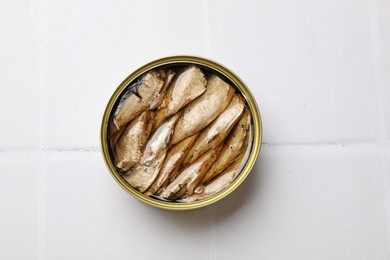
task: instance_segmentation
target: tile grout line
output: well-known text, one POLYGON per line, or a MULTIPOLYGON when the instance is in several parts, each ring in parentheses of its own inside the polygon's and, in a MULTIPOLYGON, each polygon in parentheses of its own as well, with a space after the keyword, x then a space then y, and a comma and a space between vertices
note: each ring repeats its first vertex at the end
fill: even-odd
MULTIPOLYGON (((380 36, 379 9, 378 0, 369 0, 369 6, 370 24, 372 44, 373 64, 375 73, 375 77, 374 82, 376 86, 377 92, 377 96, 380 132, 380 138, 379 143, 388 143, 386 131, 386 123, 385 112, 384 97, 385 91, 383 82, 382 71, 381 48, 380 36)), ((390 248, 390 223, 389 219, 390 215, 390 201, 389 194, 390 196, 389 184, 388 182, 390 178, 389 174, 390 168, 388 161, 388 153, 385 153, 382 159, 383 160, 384 174, 384 182, 385 196, 384 200, 385 206, 384 213, 387 220, 387 233, 388 245, 390 248)))
POLYGON ((209 214, 209 245, 211 260, 216 260, 217 258, 217 247, 216 243, 217 239, 216 220, 216 205, 211 205, 208 212, 209 214))
POLYGON ((209 5, 209 1, 207 0, 202 0, 202 28, 203 44, 203 48, 205 55, 209 57, 210 55, 211 50, 210 49, 210 18, 209 5))
POLYGON ((387 235, 388 245, 390 249, 390 176, 389 172, 390 166, 390 153, 388 149, 385 153, 383 165, 384 169, 384 194, 385 192, 384 204, 385 216, 388 221, 387 222, 387 235))
POLYGON ((385 113, 384 98, 383 100, 384 94, 384 88, 382 76, 382 72, 381 67, 382 69, 381 54, 381 46, 379 38, 380 35, 379 30, 378 4, 377 0, 369 0, 368 4, 369 4, 370 27, 371 35, 372 54, 373 56, 372 60, 374 68, 375 73, 374 78, 374 82, 377 92, 377 99, 379 119, 380 128, 379 133, 379 138, 380 138, 379 142, 384 142, 387 140, 386 136, 385 113))
POLYGON ((48 29, 48 15, 47 6, 45 0, 38 4, 37 1, 32 1, 31 8, 32 15, 35 11, 39 24, 46 26, 43 31, 38 31, 39 36, 38 65, 39 93, 40 104, 39 109, 39 150, 35 152, 39 159, 38 191, 38 228, 37 259, 46 259, 46 242, 47 208, 47 164, 46 157, 47 159, 46 138, 46 89, 47 51, 48 39, 47 35, 48 29), (40 7, 34 10, 34 4, 38 5, 40 7))
MULTIPOLYGON (((101 151, 100 147, 71 148, 49 148, 48 149, 46 145, 42 148, 36 149, 0 149, 0 156, 40 156, 44 155, 46 159, 46 157, 51 154, 82 153, 96 153, 101 151)), ((375 142, 350 142, 352 143, 326 142, 322 143, 322 142, 317 143, 262 143, 262 147, 335 147, 333 148, 341 147, 345 148, 352 147, 356 147, 360 148, 367 147, 376 147, 380 148, 389 146, 390 142, 385 142, 381 143, 375 142)))
POLYGON ((310 147, 317 146, 335 146, 333 147, 342 146, 342 147, 349 146, 382 146, 390 143, 384 142, 379 142, 363 141, 361 142, 347 142, 343 143, 339 142, 318 142, 298 143, 271 143, 263 142, 262 145, 267 146, 293 146, 291 147, 298 146, 306 146, 310 147))

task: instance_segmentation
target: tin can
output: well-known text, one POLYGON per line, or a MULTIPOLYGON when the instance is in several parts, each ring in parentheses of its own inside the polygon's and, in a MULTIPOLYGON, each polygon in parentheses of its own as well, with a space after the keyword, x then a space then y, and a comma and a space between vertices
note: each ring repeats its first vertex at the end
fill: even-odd
POLYGON ((170 56, 150 62, 131 73, 117 88, 109 100, 104 113, 101 126, 101 144, 103 156, 106 164, 113 178, 118 182, 120 186, 133 196, 147 204, 160 208, 172 210, 185 210, 198 208, 209 205, 222 199, 235 190, 244 180, 248 175, 253 167, 260 151, 262 136, 262 126, 260 113, 255 100, 249 89, 240 78, 231 71, 222 65, 209 59, 193 56, 170 56), (195 65, 212 73, 214 73, 224 78, 227 82, 238 90, 244 98, 249 109, 252 118, 251 125, 252 133, 251 146, 248 158, 245 165, 239 174, 230 185, 218 193, 203 200, 192 202, 178 202, 166 201, 147 196, 135 189, 125 181, 117 170, 113 162, 108 133, 109 131, 109 120, 114 108, 126 87, 133 83, 139 76, 150 70, 163 66, 171 66, 182 65, 195 65))

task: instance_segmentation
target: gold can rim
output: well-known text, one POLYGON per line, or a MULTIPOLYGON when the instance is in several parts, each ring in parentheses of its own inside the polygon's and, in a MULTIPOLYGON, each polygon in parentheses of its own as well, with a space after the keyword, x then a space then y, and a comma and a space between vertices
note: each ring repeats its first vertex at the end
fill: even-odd
POLYGON ((113 177, 123 189, 141 201, 155 207, 172 210, 185 210, 194 209, 206 206, 216 202, 233 192, 245 179, 253 168, 261 148, 262 138, 262 123, 259 109, 255 100, 249 89, 241 79, 234 73, 223 65, 209 59, 197 56, 181 55, 169 56, 152 61, 144 65, 137 69, 124 79, 120 85, 116 89, 109 100, 104 112, 101 127, 101 149, 107 167, 113 177), (171 202, 159 200, 149 197, 137 191, 128 184, 117 172, 110 158, 107 137, 108 122, 113 106, 122 92, 129 84, 132 81, 145 72, 156 67, 177 63, 188 63, 203 66, 215 71, 221 74, 227 78, 238 88, 245 99, 250 109, 253 121, 253 140, 250 155, 244 167, 234 181, 227 187, 218 193, 206 199, 194 202, 171 202))

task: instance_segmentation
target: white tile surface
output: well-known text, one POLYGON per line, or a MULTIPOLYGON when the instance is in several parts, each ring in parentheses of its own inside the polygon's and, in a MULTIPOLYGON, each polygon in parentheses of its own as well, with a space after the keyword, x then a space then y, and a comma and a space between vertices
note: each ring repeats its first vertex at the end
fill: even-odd
POLYGON ((374 81, 373 61, 368 0, 348 1, 287 1, 248 1, 243 4, 232 1, 210 1, 210 36, 212 57, 224 63, 238 74, 248 85, 258 101, 263 117, 265 129, 264 141, 270 143, 289 143, 363 141, 376 141, 378 130, 378 114, 376 88, 374 81))
POLYGON ((388 217, 384 208, 385 196, 385 161, 378 150, 367 147, 285 147, 265 147, 259 161, 247 181, 231 198, 231 203, 218 207, 216 222, 217 254, 219 259, 250 259, 254 256, 263 259, 389 259, 388 217))
POLYGON ((149 207, 139 202, 128 194, 117 185, 103 164, 101 155, 97 153, 91 154, 77 154, 70 156, 55 155, 49 157, 47 188, 48 203, 47 208, 47 259, 106 259, 110 258, 119 259, 129 259, 129 257, 136 259, 174 259, 180 256, 189 259, 206 259, 210 252, 208 208, 190 212, 171 212, 149 207))
POLYGON ((2 35, 0 43, 0 86, 2 94, 0 96, 0 119, 2 126, 0 138, 0 149, 15 149, 26 148, 31 149, 36 147, 38 143, 38 124, 40 73, 43 67, 39 64, 40 44, 38 32, 31 21, 29 4, 18 1, 7 1, 2 3, 0 10, 0 31, 2 35))
POLYGON ((0 259, 37 259, 38 237, 38 176, 39 168, 38 161, 24 156, 14 158, 8 157, 0 157, 0 238, 0 259))
POLYGON ((201 4, 197 1, 182 1, 176 0, 160 2, 162 1, 126 1, 106 2, 86 1, 82 2, 68 1, 50 1, 47 6, 49 27, 48 36, 48 65, 47 80, 48 104, 47 117, 48 121, 47 136, 48 147, 59 148, 82 147, 86 146, 99 147, 99 139, 100 123, 106 103, 115 89, 131 72, 145 63, 157 58, 169 55, 191 53, 200 55, 204 54, 202 40, 202 13, 201 4))

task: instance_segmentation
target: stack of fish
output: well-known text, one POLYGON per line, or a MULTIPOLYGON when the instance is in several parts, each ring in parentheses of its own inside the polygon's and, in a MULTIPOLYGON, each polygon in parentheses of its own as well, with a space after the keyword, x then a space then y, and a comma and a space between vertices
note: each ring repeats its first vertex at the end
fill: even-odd
POLYGON ((153 195, 161 199, 175 201, 191 202, 201 200, 213 195, 227 187, 237 176, 246 162, 249 153, 251 140, 251 116, 243 98, 235 89, 216 75, 205 76, 201 69, 196 66, 192 65, 178 70, 165 68, 151 70, 145 73, 123 94, 118 106, 114 109, 110 119, 109 132, 114 164, 123 177, 133 188, 149 196, 153 195))

